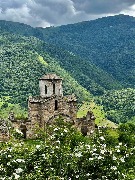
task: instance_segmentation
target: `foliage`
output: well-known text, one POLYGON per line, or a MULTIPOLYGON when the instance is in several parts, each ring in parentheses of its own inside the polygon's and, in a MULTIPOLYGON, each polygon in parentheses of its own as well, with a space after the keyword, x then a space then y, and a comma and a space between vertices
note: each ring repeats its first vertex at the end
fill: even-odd
MULTIPOLYGON (((134 75, 134 67, 135 63, 134 59, 134 39, 133 41, 134 33, 134 18, 129 16, 119 15, 120 16, 109 17, 100 19, 93 21, 85 22, 69 25, 57 27, 43 28, 33 28, 24 24, 2 21, 0 21, 1 31, 12 33, 16 35, 24 36, 29 37, 33 36, 45 42, 41 45, 37 40, 39 47, 36 46, 36 51, 38 51, 39 57, 44 52, 57 61, 61 67, 67 71, 70 75, 78 81, 78 83, 95 95, 99 95, 103 94, 104 90, 117 89, 124 87, 134 87, 135 80, 134 75)), ((5 40, 2 38, 2 44, 5 40)), ((27 45, 28 49, 32 48, 27 45)), ((13 43, 17 40, 12 40, 13 43)), ((33 43, 33 49, 35 43, 33 43)))
POLYGON ((83 137, 77 130, 73 128, 70 124, 64 123, 62 119, 58 119, 55 124, 48 127, 43 139, 30 141, 16 140, 12 139, 12 141, 6 142, 1 142, 0 159, 0 179, 24 179, 28 180, 43 179, 97 179, 108 179, 112 180, 117 179, 133 180, 135 178, 134 173, 135 175, 134 168, 135 164, 134 159, 135 154, 134 141, 131 141, 129 146, 125 140, 124 136, 129 138, 134 136, 134 130, 135 126, 131 124, 126 124, 126 129, 121 125, 118 131, 119 138, 110 136, 107 129, 97 129, 97 132, 91 137, 83 137))
POLYGON ((12 104, 8 102, 10 99, 10 97, 1 97, 0 100, 0 118, 7 119, 8 119, 9 113, 12 112, 14 113, 15 117, 15 118, 20 119, 27 119, 28 116, 27 111, 26 109, 22 107, 18 104, 12 104))
POLYGON ((131 120, 129 119, 133 120, 135 116, 135 89, 127 88, 129 89, 125 89, 106 92, 101 98, 101 101, 98 103, 102 104, 104 109, 106 113, 107 118, 112 121, 116 123, 125 122, 131 120))
POLYGON ((135 23, 135 18, 130 16, 122 15, 117 15, 115 16, 101 18, 93 21, 87 21, 74 24, 71 24, 58 27, 53 27, 42 29, 44 28, 39 28, 43 34, 44 39, 45 41, 67 50, 71 53, 82 58, 85 64, 88 60, 91 64, 92 63, 105 72, 106 72, 106 76, 112 76, 112 82, 115 89, 117 82, 118 82, 125 87, 134 87, 135 83, 135 73, 134 69, 135 65, 135 51, 134 53, 135 45, 135 26, 134 21, 135 23), (115 80, 114 82, 113 77, 115 80))
MULTIPOLYGON (((38 82, 38 78, 47 73, 56 73, 63 78, 65 95, 75 93, 80 102, 90 100, 92 97, 91 93, 95 95, 103 95, 103 101, 101 105, 105 106, 102 112, 105 111, 107 118, 116 123, 130 121, 135 122, 134 111, 134 95, 131 101, 125 100, 125 103, 122 103, 124 97, 120 95, 121 103, 118 103, 115 97, 109 100, 110 105, 109 106, 104 98, 106 95, 106 90, 121 89, 124 87, 128 88, 130 87, 134 88, 135 80, 135 73, 134 69, 135 65, 134 38, 135 29, 134 18, 128 16, 120 15, 118 16, 103 18, 97 20, 58 27, 42 28, 33 28, 24 24, 5 21, 0 21, 0 80, 1 84, 0 89, 0 97, 11 97, 5 102, 1 101, 0 104, 1 109, 0 114, 5 114, 5 108, 7 111, 10 104, 19 104, 24 107, 27 107, 27 98, 31 95, 39 95, 38 82)), ((121 91, 126 91, 126 89, 121 91)))
POLYGON ((103 106, 98 105, 93 101, 89 102, 85 102, 80 106, 78 110, 77 115, 78 118, 82 118, 84 115, 85 117, 88 111, 92 111, 93 112, 96 119, 95 118, 95 123, 99 126, 105 126, 115 128, 117 127, 115 123, 112 122, 107 119, 105 113, 103 109, 103 106))
POLYGON ((0 96, 6 96, 10 97, 8 103, 16 104, 20 104, 25 107, 27 106, 27 100, 28 96, 33 95, 38 95, 39 93, 38 84, 38 80, 43 74, 48 73, 56 73, 61 76, 64 80, 64 93, 69 94, 75 93, 80 100, 81 101, 90 99, 91 97, 90 93, 77 82, 67 71, 63 69, 57 61, 49 56, 43 49, 45 45, 44 43, 33 37, 26 38, 22 36, 10 34, 3 31, 0 36, 1 45, 0 48, 1 53, 0 56, 0 64, 1 62, 0 71, 0 80, 1 84, 0 89, 0 96))

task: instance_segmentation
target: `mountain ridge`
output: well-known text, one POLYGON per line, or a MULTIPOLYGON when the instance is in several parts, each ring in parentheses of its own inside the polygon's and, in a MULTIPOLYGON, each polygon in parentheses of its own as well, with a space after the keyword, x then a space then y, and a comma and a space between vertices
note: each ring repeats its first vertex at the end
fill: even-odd
MULTIPOLYGON (((105 94, 109 94, 108 101, 112 94, 115 98, 115 93, 117 92, 117 97, 122 96, 124 88, 134 88, 135 82, 135 39, 133 35, 135 34, 135 18, 121 15, 118 16, 109 17, 91 21, 89 22, 82 22, 78 24, 66 25, 58 27, 52 27, 44 29, 42 28, 34 28, 21 23, 22 24, 4 21, 0 21, 0 60, 1 64, 0 69, 0 80, 1 84, 0 89, 0 98, 4 97, 8 97, 8 102, 14 104, 18 103, 26 107, 27 105, 27 99, 29 95, 38 95, 38 78, 47 73, 55 73, 62 77, 65 95, 75 93, 80 103, 81 101, 89 101, 93 98, 93 94, 97 98, 105 94), (111 90, 114 93, 107 93, 111 90), (115 26, 111 26, 113 21, 115 26)), ((130 113, 130 119, 134 121, 133 113, 134 109, 131 105, 132 109, 125 109, 126 114, 130 113)), ((108 116, 115 120, 114 113, 114 109, 108 112, 108 116)), ((121 116, 120 120, 125 118, 121 112, 116 111, 120 109, 115 109, 117 116, 121 116)), ((129 97, 129 104, 133 103, 129 97)), ((113 97, 114 105, 116 99, 113 97)), ((120 104, 121 99, 117 100, 120 104)), ((127 115, 124 121, 128 119, 127 115)), ((104 96, 100 100, 104 100, 104 96)), ((102 102, 106 105, 106 101, 102 102)))

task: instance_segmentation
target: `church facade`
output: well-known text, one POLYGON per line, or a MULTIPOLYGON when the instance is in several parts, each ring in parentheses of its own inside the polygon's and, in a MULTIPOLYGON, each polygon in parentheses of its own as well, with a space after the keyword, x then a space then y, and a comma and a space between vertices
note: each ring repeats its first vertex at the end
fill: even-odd
POLYGON ((39 80, 39 82, 40 96, 34 97, 29 97, 28 102, 28 118, 31 122, 32 127, 37 124, 39 127, 43 127, 47 125, 45 124, 51 124, 53 120, 60 116, 62 116, 64 120, 68 122, 69 121, 73 123, 74 123, 76 119, 77 109, 77 101, 75 96, 73 95, 63 96, 62 79, 55 74, 49 74, 42 76, 39 80))
MULTIPOLYGON (((52 124, 55 120, 61 116, 65 122, 69 122, 73 124, 79 131, 81 131, 84 136, 89 135, 90 135, 94 132, 95 128, 95 118, 93 112, 89 111, 88 110, 87 115, 81 118, 77 118, 77 100, 75 96, 76 95, 70 95, 64 96, 63 93, 62 82, 62 78, 61 78, 55 74, 46 74, 48 75, 44 75, 39 79, 39 83, 40 95, 38 96, 33 96, 35 97, 30 96, 28 99, 28 119, 26 120, 20 120, 16 119, 13 112, 10 113, 8 118, 12 125, 13 129, 19 129, 23 134, 25 139, 26 138, 33 138, 35 135, 35 130, 37 127, 41 128, 45 130, 46 126, 47 125, 52 124)), ((5 124, 0 126, 0 138, 5 136, 7 133, 6 137, 10 136, 8 133, 8 129, 7 127, 7 132, 5 134, 5 124)), ((6 121, 1 121, 4 122, 6 121)))

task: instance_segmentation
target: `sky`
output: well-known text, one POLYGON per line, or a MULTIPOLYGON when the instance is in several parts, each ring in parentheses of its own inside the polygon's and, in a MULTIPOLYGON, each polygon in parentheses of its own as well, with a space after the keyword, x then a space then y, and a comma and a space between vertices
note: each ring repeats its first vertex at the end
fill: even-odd
POLYGON ((0 20, 5 20, 24 23, 30 25, 34 27, 43 27, 56 26, 75 23, 83 21, 86 21, 95 19, 100 18, 106 16, 110 16, 118 14, 123 14, 130 15, 135 17, 135 0, 0 0, 0 20))

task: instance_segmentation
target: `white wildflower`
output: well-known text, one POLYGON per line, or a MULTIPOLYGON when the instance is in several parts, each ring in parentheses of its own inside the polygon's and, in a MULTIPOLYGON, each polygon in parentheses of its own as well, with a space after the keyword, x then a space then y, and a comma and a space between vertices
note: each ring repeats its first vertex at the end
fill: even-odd
POLYGON ((12 174, 15 176, 14 179, 19 179, 20 176, 18 174, 14 173, 12 174))
POLYGON ((100 140, 104 140, 106 139, 102 136, 98 138, 102 139, 100 140))
POLYGON ((40 147, 40 145, 36 145, 36 148, 39 149, 40 147))
POLYGON ((90 161, 94 160, 92 159, 94 158, 89 158, 90 161))
POLYGON ((111 169, 113 170, 117 170, 117 167, 116 166, 112 166, 111 169))
POLYGON ((98 156, 98 158, 99 160, 103 158, 102 156, 98 156))
POLYGON ((82 155, 82 153, 80 152, 76 153, 75 154, 76 157, 81 157, 82 155))
POLYGON ((121 162, 125 162, 124 158, 120 158, 121 162))
POLYGON ((63 129, 65 130, 63 131, 67 133, 68 132, 67 129, 63 129))
POLYGON ((97 151, 96 147, 95 149, 94 147, 93 151, 97 151))
POLYGON ((17 168, 19 169, 15 169, 17 174, 21 173, 23 170, 22 168, 17 168))
POLYGON ((43 154, 42 155, 45 159, 45 154, 43 154))
POLYGON ((122 173, 122 175, 125 179, 126 175, 122 173))
POLYGON ((55 128, 54 131, 57 131, 58 129, 59 128, 55 128))
POLYGON ((17 133, 22 134, 23 136, 23 134, 19 129, 15 129, 17 133))
POLYGON ((9 167, 10 163, 10 162, 8 162, 7 164, 9 167))
POLYGON ((117 149, 117 152, 120 152, 120 149, 117 149))
POLYGON ((38 169, 38 166, 35 166, 34 169, 38 169))
POLYGON ((109 151, 111 155, 112 153, 111 149, 110 151, 109 151))
POLYGON ((8 155, 9 158, 13 156, 9 155, 8 155))
POLYGON ((105 148, 106 148, 106 144, 101 145, 105 148))
POLYGON ((104 154, 105 151, 103 150, 99 151, 102 153, 100 154, 104 154))
POLYGON ((113 160, 117 160, 118 159, 114 156, 113 155, 113 160))
POLYGON ((16 159, 16 161, 20 163, 21 162, 26 162, 22 159, 16 159))

